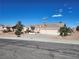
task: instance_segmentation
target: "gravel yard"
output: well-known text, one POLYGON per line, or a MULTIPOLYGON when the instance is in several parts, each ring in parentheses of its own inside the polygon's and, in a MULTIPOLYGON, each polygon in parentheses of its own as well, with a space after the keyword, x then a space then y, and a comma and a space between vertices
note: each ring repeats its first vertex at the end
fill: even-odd
MULTIPOLYGON (((0 38, 3 39, 11 39, 9 40, 13 39, 18 40, 22 40, 35 41, 48 42, 52 42, 61 43, 74 44, 79 44, 79 39, 72 39, 68 36, 67 37, 55 36, 42 34, 22 34, 21 37, 17 37, 16 35, 7 33, 7 34, 2 35, 1 33, 0 38), (68 38, 69 38, 69 39, 68 40, 68 38)), ((77 37, 78 38, 78 34, 77 37)), ((72 38, 73 38, 73 37, 72 36, 72 38)))

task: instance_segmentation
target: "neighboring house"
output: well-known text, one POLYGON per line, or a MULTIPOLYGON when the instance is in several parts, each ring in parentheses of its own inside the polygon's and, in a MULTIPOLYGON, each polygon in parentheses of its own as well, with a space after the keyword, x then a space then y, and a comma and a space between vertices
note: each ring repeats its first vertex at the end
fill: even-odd
POLYGON ((4 30, 7 31, 7 29, 4 25, 0 25, 0 33, 3 33, 4 30))
MULTIPOLYGON (((26 32, 28 28, 29 27, 23 27, 22 32, 23 34, 26 33, 26 32)), ((14 33, 16 30, 16 26, 13 26, 12 28, 14 33)))
MULTIPOLYGON (((46 24, 36 25, 32 25, 36 27, 35 28, 34 32, 37 33, 43 34, 54 35, 59 35, 59 31, 60 27, 64 26, 64 23, 55 23, 51 24, 46 24)), ((4 30, 8 31, 7 30, 8 27, 12 32, 14 32, 16 31, 16 26, 4 26, 0 25, 0 33, 3 33, 4 30)), ((29 27, 23 27, 23 28, 22 32, 25 33, 26 33, 27 30, 31 30, 31 28, 29 27)))
POLYGON ((49 24, 37 25, 35 27, 35 32, 40 32, 38 33, 43 34, 54 35, 59 35, 59 31, 60 27, 64 26, 64 24, 62 23, 52 23, 54 24, 49 24))
POLYGON ((26 34, 26 32, 28 28, 29 27, 23 27, 22 31, 24 35, 25 32, 26 34))
POLYGON ((3 31, 7 31, 5 32, 9 31, 13 32, 12 26, 7 26, 3 25, 5 26, 1 25, 0 26, 0 33, 3 33, 3 31))
POLYGON ((1 24, 0 27, 0 33, 3 33, 4 28, 1 24))

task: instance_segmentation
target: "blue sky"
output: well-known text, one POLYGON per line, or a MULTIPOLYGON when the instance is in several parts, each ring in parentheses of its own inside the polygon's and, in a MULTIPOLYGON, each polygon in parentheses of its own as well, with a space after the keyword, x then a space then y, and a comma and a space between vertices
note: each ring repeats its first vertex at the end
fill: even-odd
POLYGON ((78 25, 79 21, 79 0, 0 0, 0 24, 12 25, 16 24, 17 21, 23 21, 21 22, 25 25, 34 24, 40 24, 44 22, 48 23, 59 22, 61 21, 65 23, 70 26, 75 27, 73 26, 78 25))

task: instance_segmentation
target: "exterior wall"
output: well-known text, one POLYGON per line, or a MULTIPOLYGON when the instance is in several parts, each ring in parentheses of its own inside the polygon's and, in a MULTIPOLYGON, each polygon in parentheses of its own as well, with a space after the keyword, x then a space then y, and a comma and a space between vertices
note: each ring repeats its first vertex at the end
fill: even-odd
POLYGON ((3 33, 3 29, 4 30, 2 26, 0 26, 0 34, 3 33))
POLYGON ((0 26, 0 31, 4 30, 2 26, 0 26))
POLYGON ((3 33, 1 29, 0 31, 0 34, 3 33))
POLYGON ((35 28, 34 32, 40 32, 40 29, 39 28, 35 28))
POLYGON ((53 35, 59 35, 59 34, 58 30, 40 30, 40 34, 44 34, 53 35))

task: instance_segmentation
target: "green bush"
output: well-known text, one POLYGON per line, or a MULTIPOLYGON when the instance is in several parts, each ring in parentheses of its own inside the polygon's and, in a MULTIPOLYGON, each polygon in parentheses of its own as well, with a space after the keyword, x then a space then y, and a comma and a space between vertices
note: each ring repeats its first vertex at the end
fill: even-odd
POLYGON ((4 30, 3 29, 3 33, 8 33, 8 31, 4 30))
POLYGON ((21 31, 17 30, 16 31, 15 33, 19 38, 21 34, 21 31))
POLYGON ((79 26, 77 26, 76 29, 76 31, 79 31, 79 26))
POLYGON ((30 28, 28 28, 25 33, 28 33, 32 31, 28 29, 30 28))
POLYGON ((60 32, 60 36, 66 36, 73 31, 72 30, 72 29, 67 27, 65 24, 63 27, 60 27, 59 32, 60 32))
POLYGON ((34 32, 35 28, 35 26, 31 26, 30 29, 31 27, 31 32, 34 32))
POLYGON ((22 33, 23 26, 20 21, 16 24, 16 29, 15 34, 19 37, 22 33))

